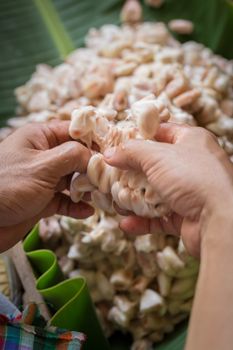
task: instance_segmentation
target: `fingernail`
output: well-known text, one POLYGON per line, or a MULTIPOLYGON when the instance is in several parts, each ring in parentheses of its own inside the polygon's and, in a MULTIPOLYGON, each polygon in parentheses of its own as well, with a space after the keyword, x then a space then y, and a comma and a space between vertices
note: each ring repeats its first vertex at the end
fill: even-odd
POLYGON ((113 147, 108 149, 104 152, 104 156, 105 158, 109 158, 113 157, 114 153, 115 155, 116 147, 113 147))

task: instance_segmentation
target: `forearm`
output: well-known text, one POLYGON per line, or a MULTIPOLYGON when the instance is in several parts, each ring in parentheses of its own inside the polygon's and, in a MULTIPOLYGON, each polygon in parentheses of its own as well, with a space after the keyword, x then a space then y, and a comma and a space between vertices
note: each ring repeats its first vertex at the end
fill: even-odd
POLYGON ((209 349, 214 350, 228 350, 232 349, 233 339, 233 308, 232 304, 233 300, 233 210, 233 201, 227 207, 226 211, 222 210, 212 216, 205 226, 204 236, 201 248, 201 264, 195 299, 190 322, 186 350, 205 350, 209 349))

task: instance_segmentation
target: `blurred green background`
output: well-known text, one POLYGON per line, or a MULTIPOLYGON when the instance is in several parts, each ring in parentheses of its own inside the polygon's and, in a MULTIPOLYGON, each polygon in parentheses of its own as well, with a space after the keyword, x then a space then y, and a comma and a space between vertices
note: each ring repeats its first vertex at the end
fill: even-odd
MULTIPOLYGON (((3 124, 8 117, 14 115, 16 103, 13 92, 14 88, 26 82, 34 70, 37 63, 45 62, 51 65, 56 65, 71 51, 84 44, 84 37, 90 27, 98 27, 105 23, 119 23, 119 13, 124 1, 119 0, 0 0, 0 40, 1 44, 0 63, 0 123, 3 124)), ((195 30, 192 36, 184 39, 193 39, 201 42, 210 47, 216 52, 229 58, 233 58, 233 9, 231 1, 219 0, 165 0, 165 4, 158 10, 144 5, 144 20, 162 20, 166 22, 173 18, 182 18, 191 19, 195 25, 195 30)))

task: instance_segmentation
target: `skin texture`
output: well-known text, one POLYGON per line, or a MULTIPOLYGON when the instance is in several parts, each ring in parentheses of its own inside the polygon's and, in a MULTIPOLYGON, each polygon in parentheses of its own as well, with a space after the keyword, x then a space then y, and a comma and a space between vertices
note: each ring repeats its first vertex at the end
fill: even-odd
POLYGON ((130 234, 138 234, 162 230, 168 233, 178 234, 180 232, 183 240, 190 253, 201 258, 200 269, 191 316, 185 350, 231 350, 233 341, 233 309, 230 304, 233 299, 233 280, 232 276, 233 256, 233 220, 232 216, 233 204, 233 167, 213 135, 201 128, 167 124, 161 126, 156 138, 157 142, 151 143, 144 141, 131 142, 118 149, 111 149, 106 152, 105 159, 109 164, 125 169, 131 168, 143 171, 147 176, 150 182, 167 202, 172 210, 172 214, 167 221, 156 219, 150 220, 132 216, 125 218, 121 224, 122 228, 130 234))
MULTIPOLYGON (((232 276, 233 256, 233 221, 232 217, 233 199, 233 172, 232 165, 223 151, 219 146, 214 136, 203 129, 172 124, 166 124, 161 126, 156 136, 156 142, 140 141, 132 141, 119 148, 106 151, 105 158, 109 164, 124 169, 133 169, 143 171, 150 182, 169 205, 173 213, 165 220, 157 219, 150 220, 133 216, 126 217, 121 224, 122 228, 130 234, 136 234, 160 231, 181 235, 190 253, 201 258, 201 264, 186 346, 186 350, 231 350, 233 341, 233 308, 228 306, 233 298, 233 280, 232 276)), ((89 150, 76 141, 70 141, 68 134, 69 122, 55 122, 47 124, 28 125, 17 131, 0 144, 0 157, 1 161, 0 178, 0 219, 1 251, 6 250, 22 238, 25 234, 41 217, 49 216, 56 213, 81 218, 87 217, 93 213, 93 209, 85 203, 73 204, 68 195, 61 193, 66 189, 73 171, 85 172, 90 156, 89 150)))
POLYGON ((163 200, 171 209, 171 215, 166 219, 147 219, 133 216, 129 216, 122 220, 121 226, 124 231, 134 234, 141 234, 150 232, 163 231, 176 235, 180 234, 189 252, 196 257, 200 255, 202 228, 207 217, 216 210, 220 202, 224 202, 233 192, 233 168, 225 153, 218 144, 217 140, 214 135, 202 128, 179 125, 171 123, 161 124, 156 137, 156 142, 146 141, 131 141, 121 147, 109 149, 105 153, 105 161, 109 164, 124 169, 132 169, 144 172, 150 183, 156 190, 163 200))
POLYGON ((93 214, 93 209, 88 204, 81 202, 76 204, 71 201, 69 195, 62 192, 69 186, 70 179, 74 171, 85 172, 90 156, 89 150, 81 144, 75 141, 71 141, 68 132, 69 122, 63 121, 56 121, 46 124, 30 124, 17 130, 0 144, 0 157, 1 161, 0 176, 0 226, 1 241, 0 250, 3 251, 11 247, 25 235, 40 218, 50 216, 56 213, 63 215, 71 216, 75 218, 84 218, 93 214))

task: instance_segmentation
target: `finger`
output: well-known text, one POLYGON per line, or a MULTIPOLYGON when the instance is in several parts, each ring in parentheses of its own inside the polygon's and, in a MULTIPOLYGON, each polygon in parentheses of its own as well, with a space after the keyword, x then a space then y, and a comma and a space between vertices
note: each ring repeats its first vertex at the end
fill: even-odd
POLYGON ((13 134, 9 136, 14 144, 16 141, 18 145, 23 145, 21 146, 26 147, 33 148, 39 150, 44 150, 55 147, 58 145, 71 140, 71 138, 69 135, 69 127, 70 121, 61 121, 55 120, 57 121, 53 121, 45 123, 29 123, 15 131, 13 134))
POLYGON ((8 227, 0 227, 0 236, 1 240, 0 249, 0 253, 12 247, 25 236, 40 219, 44 217, 48 217, 56 214, 68 216, 78 219, 83 219, 94 214, 94 210, 89 204, 81 202, 79 203, 73 203, 68 196, 60 193, 55 195, 54 199, 51 202, 42 212, 30 219, 19 224, 8 227))
POLYGON ((88 204, 84 202, 75 203, 71 200, 69 196, 63 193, 57 193, 47 207, 39 214, 39 218, 51 216, 55 214, 56 214, 73 217, 73 218, 82 219, 86 218, 94 214, 94 209, 88 204))
POLYGON ((159 219, 160 221, 161 226, 162 230, 164 233, 176 236, 179 236, 180 234, 181 227, 183 220, 183 218, 177 214, 176 213, 172 213, 167 217, 163 217, 159 219))
POLYGON ((160 152, 165 152, 170 145, 165 144, 154 141, 147 140, 131 140, 124 144, 117 147, 110 148, 104 152, 104 159, 109 165, 117 167, 124 170, 133 169, 139 171, 143 171, 143 168, 146 163, 151 160, 152 155, 161 154, 160 152))
POLYGON ((27 222, 24 222, 10 227, 6 227, 0 228, 0 235, 1 239, 0 248, 0 253, 1 253, 12 247, 22 239, 24 238, 24 237, 32 228, 37 222, 37 220, 36 219, 32 219, 27 222))
POLYGON ((193 222, 193 221, 186 218, 182 227, 182 233, 181 231, 182 236, 182 240, 186 249, 187 250, 189 254, 198 259, 200 258, 200 226, 199 222, 193 222))
POLYGON ((150 233, 163 233, 177 236, 180 234, 180 230, 182 222, 182 218, 178 215, 174 213, 166 219, 162 218, 155 218, 151 219, 134 216, 130 216, 125 218, 121 220, 120 225, 121 229, 129 234, 138 235, 150 233))
POLYGON ((43 132, 47 139, 50 147, 51 148, 55 147, 65 142, 70 141, 71 141, 71 138, 69 134, 69 129, 70 121, 69 121, 52 120, 52 121, 42 124, 41 124, 43 132))
POLYGON ((61 178, 61 179, 58 183, 55 190, 58 192, 61 192, 65 190, 69 190, 70 189, 70 185, 73 174, 71 174, 66 176, 65 176, 61 178))
POLYGON ((162 231, 160 223, 158 219, 152 219, 154 220, 149 219, 136 216, 129 216, 127 217, 122 219, 120 223, 120 228, 125 232, 128 234, 135 235, 140 235, 144 234, 151 233, 152 225, 153 225, 153 233, 160 232, 162 231), (152 223, 153 220, 153 224, 152 223))
POLYGON ((49 150, 41 152, 40 156, 41 156, 44 163, 50 171, 51 175, 59 179, 63 177, 76 171, 80 173, 86 172, 87 167, 91 154, 89 150, 84 146, 78 142, 74 141, 70 141, 62 144, 49 150))
POLYGON ((157 132, 155 136, 155 139, 160 142, 163 142, 173 144, 177 143, 187 132, 187 128, 188 129, 191 127, 187 125, 182 125, 174 123, 168 122, 169 123, 164 123, 160 124, 160 125, 157 132))

